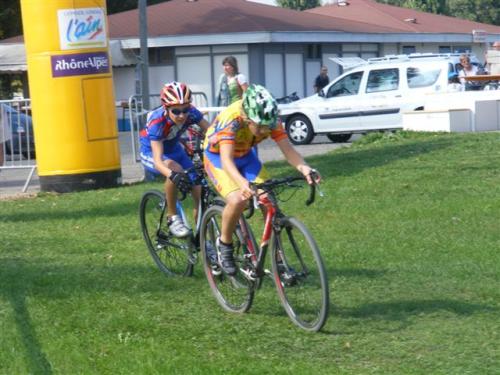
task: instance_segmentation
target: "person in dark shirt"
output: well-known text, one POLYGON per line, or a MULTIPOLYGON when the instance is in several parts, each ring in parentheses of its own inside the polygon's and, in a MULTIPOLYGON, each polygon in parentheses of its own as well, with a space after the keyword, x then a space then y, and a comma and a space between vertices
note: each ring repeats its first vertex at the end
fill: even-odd
POLYGON ((330 80, 328 74, 328 69, 326 66, 322 66, 320 72, 320 74, 316 77, 315 81, 314 86, 315 93, 317 93, 324 87, 328 84, 330 80))

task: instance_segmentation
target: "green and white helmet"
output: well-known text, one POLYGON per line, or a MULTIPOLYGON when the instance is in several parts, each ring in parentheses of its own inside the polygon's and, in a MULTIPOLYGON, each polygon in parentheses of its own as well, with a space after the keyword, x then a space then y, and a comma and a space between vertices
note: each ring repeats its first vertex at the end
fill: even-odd
POLYGON ((253 84, 248 87, 248 88, 243 95, 243 109, 250 120, 262 126, 269 126, 271 129, 276 127, 278 115, 278 108, 277 103, 270 92, 261 85, 253 84))

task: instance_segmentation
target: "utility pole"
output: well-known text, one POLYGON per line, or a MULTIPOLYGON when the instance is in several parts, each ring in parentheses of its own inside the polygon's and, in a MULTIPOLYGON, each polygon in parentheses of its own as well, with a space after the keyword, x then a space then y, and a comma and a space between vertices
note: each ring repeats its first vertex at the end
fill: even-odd
POLYGON ((148 48, 147 11, 147 0, 138 0, 139 16, 140 44, 141 75, 141 91, 142 97, 143 109, 150 110, 149 97, 149 65, 148 48))

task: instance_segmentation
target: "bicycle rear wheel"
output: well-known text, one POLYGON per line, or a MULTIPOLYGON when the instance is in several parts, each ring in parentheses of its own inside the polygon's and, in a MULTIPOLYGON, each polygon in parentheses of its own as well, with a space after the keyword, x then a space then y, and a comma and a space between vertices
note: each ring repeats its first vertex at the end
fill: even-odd
POLYGON ((280 231, 273 231, 272 245, 272 268, 278 295, 290 319, 298 326, 308 331, 319 331, 325 323, 328 315, 329 307, 329 294, 327 277, 319 250, 312 236, 304 225, 293 217, 282 218, 280 231))
POLYGON ((140 205, 140 222, 143 236, 149 251, 158 268, 167 275, 172 276, 192 276, 194 259, 194 252, 192 236, 184 238, 177 238, 171 235, 166 224, 166 203, 164 194, 159 191, 153 190, 144 193, 140 205))
POLYGON ((207 209, 203 217, 200 230, 200 239, 204 268, 211 291, 220 305, 227 311, 241 313, 248 311, 253 301, 254 293, 254 283, 246 277, 242 270, 247 270, 248 262, 248 256, 246 256, 245 240, 242 236, 240 230, 236 230, 233 234, 234 255, 235 261, 239 270, 235 276, 229 276, 222 271, 219 264, 210 259, 214 255, 216 239, 220 236, 222 213, 224 207, 219 205, 213 205, 207 209))

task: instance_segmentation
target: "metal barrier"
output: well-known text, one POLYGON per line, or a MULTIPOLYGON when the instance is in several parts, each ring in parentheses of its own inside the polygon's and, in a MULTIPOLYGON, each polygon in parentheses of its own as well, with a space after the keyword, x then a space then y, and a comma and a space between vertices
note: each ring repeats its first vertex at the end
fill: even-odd
POLYGON ((29 169, 29 174, 23 187, 22 192, 26 191, 36 169, 34 140, 33 133, 33 124, 31 116, 31 103, 30 99, 16 99, 12 100, 0 100, 0 170, 17 169, 29 169))
MULTIPOLYGON (((31 102, 29 98, 19 100, 0 100, 0 171, 5 170, 24 169, 29 171, 21 192, 26 192, 36 170, 35 147, 33 133, 33 125, 31 114, 31 102)), ((139 132, 145 126, 148 111, 142 107, 142 96, 134 95, 129 98, 128 103, 116 103, 123 109, 122 116, 128 111, 130 126, 130 133, 132 157, 135 162, 140 162, 139 147, 139 132)), ((193 104, 205 115, 210 123, 211 115, 218 112, 225 107, 208 107, 207 96, 202 92, 193 92, 193 104)), ((160 95, 150 95, 151 109, 160 105, 160 95)))

